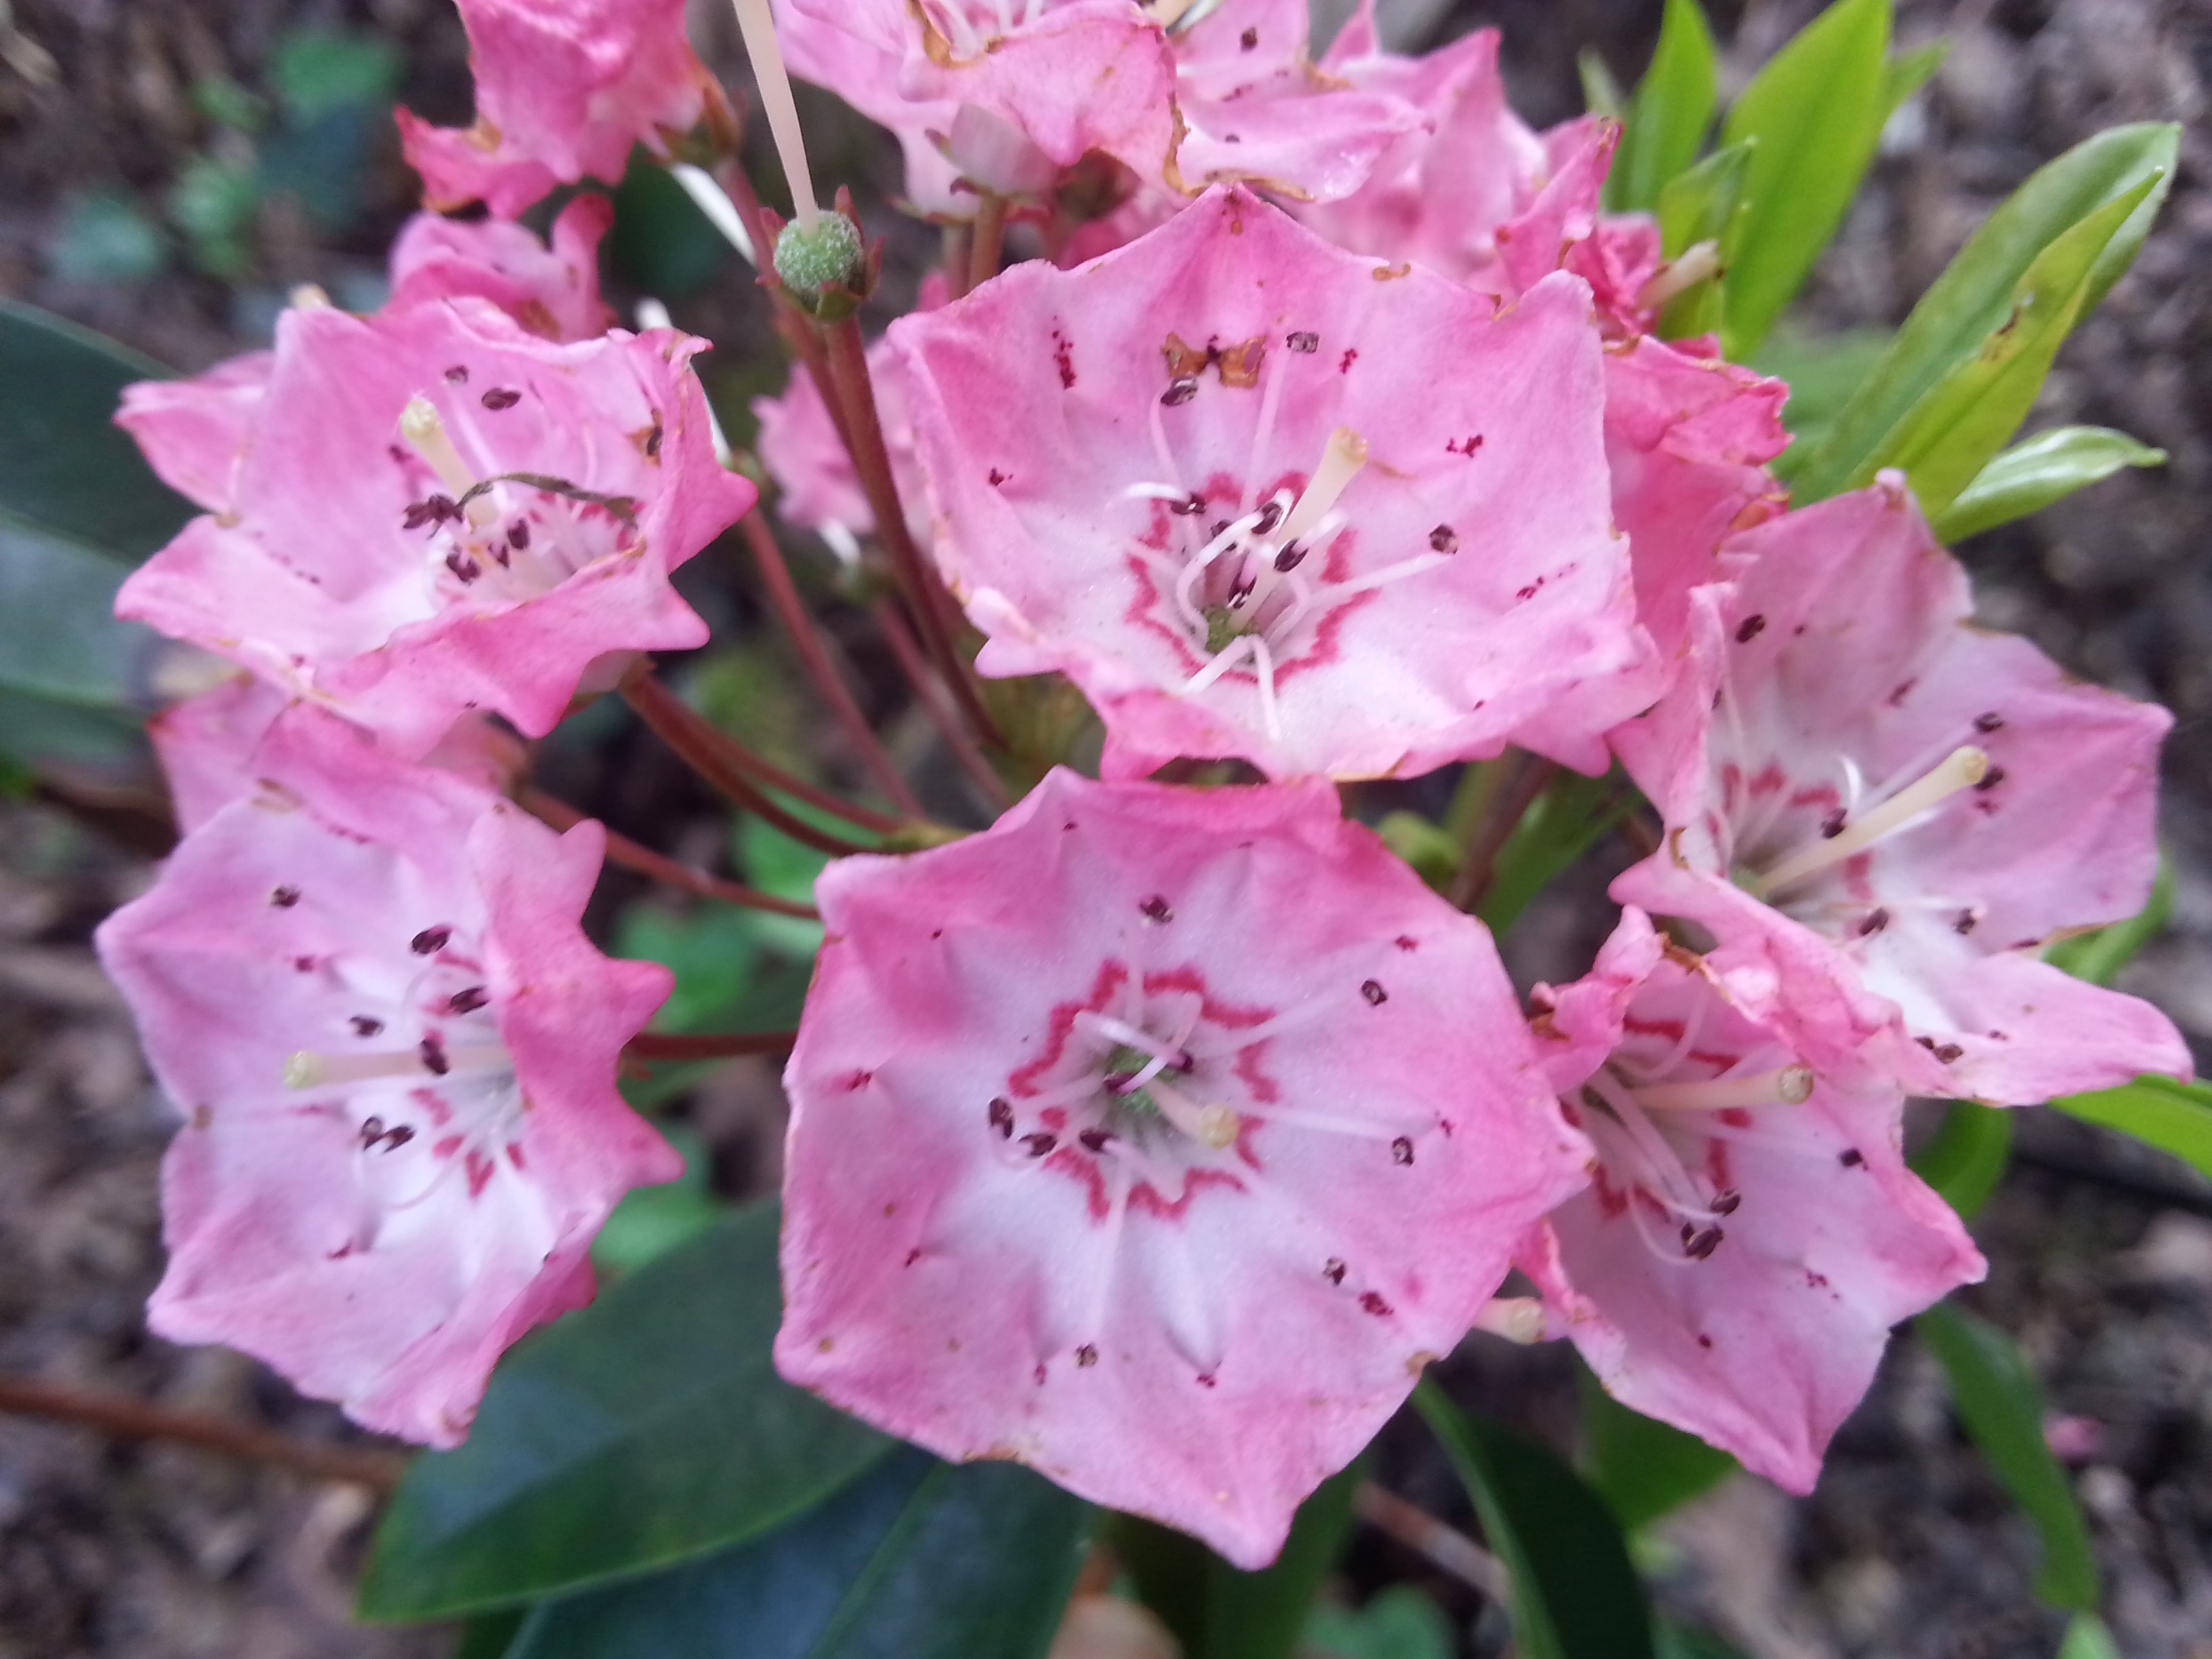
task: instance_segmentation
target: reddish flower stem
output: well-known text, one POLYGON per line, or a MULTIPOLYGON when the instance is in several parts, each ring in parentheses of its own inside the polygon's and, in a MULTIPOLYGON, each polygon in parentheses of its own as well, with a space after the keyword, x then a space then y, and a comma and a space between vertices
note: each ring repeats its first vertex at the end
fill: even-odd
MULTIPOLYGON (((744 907, 807 920, 818 920, 818 913, 811 905, 778 897, 680 863, 610 829, 606 832, 606 860, 685 892, 744 907)), ((535 787, 525 787, 519 799, 525 809, 557 830, 566 830, 588 816, 535 787)))
POLYGON ((986 800, 1000 809, 1010 804, 1005 785, 975 742, 897 611, 887 603, 878 601, 872 611, 878 629, 921 705, 945 739, 964 771, 981 788, 986 800))
POLYGON ((1007 213, 1007 199, 994 191, 981 191, 979 210, 974 223, 973 238, 966 289, 971 292, 1000 272, 1003 253, 1003 238, 1007 213))
POLYGON ((845 428, 843 413, 832 391, 822 335, 792 299, 775 272, 773 263, 774 240, 762 205, 741 166, 733 159, 719 170, 718 179, 735 206, 759 260, 757 282, 770 298, 776 330, 794 358, 804 365, 849 453, 851 444, 845 428))
POLYGON ((788 1052, 797 1036, 792 1030, 751 1033, 698 1034, 639 1033, 625 1047, 626 1055, 647 1062, 676 1062, 788 1052))
POLYGON ((823 326, 831 383, 844 410, 844 429, 855 470, 877 523, 877 533, 884 546, 928 655, 951 690, 972 729, 984 742, 1002 747, 1003 740, 977 696, 966 665, 954 647, 949 619, 950 598, 927 566, 908 528, 885 446, 857 319, 823 326))
POLYGON ((775 539, 758 510, 746 514, 740 526, 751 550, 770 604, 782 623, 807 672, 856 746, 861 762, 888 798, 901 811, 917 818, 926 814, 868 722, 867 718, 835 665, 805 605, 775 539))
POLYGON ((942 268, 947 283, 947 300, 957 300, 964 296, 968 290, 972 246, 971 228, 965 223, 949 223, 944 227, 942 240, 942 268))
MULTIPOLYGON (((620 690, 625 700, 649 729, 709 784, 789 836, 836 857, 867 850, 863 845, 828 834, 786 811, 769 798, 759 785, 783 788, 788 776, 734 742, 692 710, 645 668, 627 676, 620 690)), ((863 828, 887 831, 899 828, 897 823, 806 787, 790 792, 863 828)))
POLYGON ((190 1444, 244 1461, 283 1468, 317 1480, 349 1482, 386 1495, 395 1488, 405 1467, 404 1459, 380 1450, 317 1443, 213 1414, 177 1410, 121 1395, 82 1390, 21 1378, 0 1377, 0 1411, 79 1425, 121 1439, 169 1441, 190 1444))
POLYGON ((1527 811, 1560 769, 1555 763, 1529 755, 1516 755, 1514 773, 1473 825, 1465 855, 1447 896, 1455 906, 1470 912, 1480 902, 1494 879, 1497 858, 1527 811))

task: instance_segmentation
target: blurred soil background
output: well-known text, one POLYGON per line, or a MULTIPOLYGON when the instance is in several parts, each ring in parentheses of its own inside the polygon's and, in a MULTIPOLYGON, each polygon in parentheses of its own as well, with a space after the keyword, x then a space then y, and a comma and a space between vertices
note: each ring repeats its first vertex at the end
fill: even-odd
MULTIPOLYGON (((1989 623, 2027 633, 2077 673, 2172 708, 2165 830, 2178 876, 2174 922, 2123 983, 2160 1001, 2212 1057, 2212 171, 2203 116, 2212 72, 2212 0, 1899 0, 1901 43, 1952 39, 1945 68, 1893 124, 1869 187, 1798 311, 1815 334, 1894 324, 1981 217, 2035 166, 2103 125, 2146 118, 2189 123, 2173 197, 2132 273, 2065 349, 2031 427, 2085 422, 2124 428, 2172 456, 1964 547, 1989 623)), ((465 40, 447 0, 0 0, 0 294, 52 308, 187 372, 262 343, 286 292, 308 281, 357 309, 380 300, 383 253, 410 199, 386 114, 393 100, 453 124, 469 112, 465 40)), ((155 1170, 170 1121, 87 945, 91 927, 148 879, 147 842, 38 802, 0 800, 0 1374, 124 1393, 330 1440, 359 1437, 256 1365, 222 1351, 177 1351, 144 1333, 142 1304, 160 1269, 155 1170)), ((2212 1659, 2212 1186, 2130 1143, 2037 1111, 2023 1114, 2014 1169, 1976 1226, 1992 1273, 1966 1300, 2024 1343, 2064 1427, 2106 1577, 2106 1612, 2126 1659, 2212 1659)), ((414 1659, 449 1650, 445 1633, 361 1630, 345 1614, 372 1502, 365 1492, 171 1445, 142 1445, 0 1414, 0 1659, 414 1659)), ((2063 1622, 2033 1601, 2033 1534, 1960 1437, 1931 1358, 1903 1339, 1806 1502, 1739 1477, 1667 1523, 1650 1550, 1666 1606, 1762 1659, 2049 1659, 2063 1622)), ((652 179, 628 188, 611 253, 617 301, 661 292, 682 324, 725 341, 705 375, 741 438, 744 397, 781 380, 743 273, 652 179)), ((1518 107, 1540 124, 1579 112, 1575 51, 1589 42, 1632 84, 1656 33, 1658 0, 1383 1, 1407 45, 1495 22, 1518 107)), ((548 757, 553 782, 617 827, 696 859, 714 854, 711 806, 661 757, 598 733, 548 757)), ((735 1198, 775 1184, 778 1102, 767 1068, 738 1064, 674 1103, 719 1190, 735 1198)), ((1475 1341, 1445 1371, 1467 1403, 1569 1440, 1576 1393, 1566 1355, 1475 1341)), ((1498 1651, 1498 1615, 1396 1544, 1363 1532, 1346 1562, 1347 1595, 1407 1581, 1436 1595, 1468 1655, 1498 1651)), ((726 690, 793 761, 833 754, 763 644, 720 665, 726 690)), ((1431 1511, 1467 1525, 1466 1504, 1416 1425, 1396 1424, 1377 1450, 1377 1474, 1431 1511)), ((1560 900, 1533 911, 1510 945, 1523 975, 1566 978, 1586 964, 1590 923, 1560 900)), ((1714 0, 1736 81, 1816 9, 1812 0, 1714 0)), ((864 130, 812 100, 819 173, 895 186, 895 165, 864 130)), ((744 641, 753 614, 736 565, 709 554, 692 586, 719 633, 744 641)), ((726 10, 695 3, 696 36, 735 85, 743 73, 726 10)), ((855 627, 857 665, 891 695, 855 627)), ((883 222, 917 257, 928 239, 883 222)))

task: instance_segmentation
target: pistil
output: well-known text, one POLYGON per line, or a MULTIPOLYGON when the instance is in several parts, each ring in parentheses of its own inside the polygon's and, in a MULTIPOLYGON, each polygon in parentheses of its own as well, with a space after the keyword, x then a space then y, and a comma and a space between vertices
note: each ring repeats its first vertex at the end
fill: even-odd
POLYGON ((1810 1066, 1795 1064, 1770 1072, 1741 1077, 1714 1079, 1707 1081, 1651 1084, 1627 1088, 1627 1093, 1641 1108, 1710 1111, 1802 1104, 1810 1097, 1816 1080, 1810 1066))
POLYGON ((816 196, 796 107, 768 0, 734 0, 735 9, 747 54, 753 66, 762 102, 793 200, 795 224, 809 230, 823 216, 816 196))
POLYGON ((1237 1113, 1224 1103, 1196 1102, 1173 1085, 1156 1079, 1148 1085, 1147 1091, 1165 1118, 1178 1129, 1212 1149, 1224 1149, 1234 1144, 1241 1130, 1241 1121, 1237 1113))
MULTIPOLYGON (((431 470, 457 501, 467 497, 479 480, 462 459, 436 408, 418 394, 411 398, 400 416, 399 428, 402 437, 431 470)), ((469 500, 465 511, 471 527, 481 532, 494 525, 501 516, 501 506, 487 493, 469 500)))
POLYGON ((285 1063, 282 1078, 287 1088, 300 1090, 398 1079, 419 1081, 424 1078, 514 1070, 514 1060, 503 1045, 495 1042, 447 1047, 428 1038, 416 1049, 359 1054, 330 1054, 313 1051, 296 1051, 285 1063))
POLYGON ((1978 784, 1989 772, 1990 760, 1986 751, 1972 745, 1961 745, 1927 774, 1857 819, 1843 824, 1835 833, 1800 849, 1765 871, 1747 873, 1739 878, 1739 884, 1756 897, 1764 898, 1859 854, 1958 793, 1978 784))

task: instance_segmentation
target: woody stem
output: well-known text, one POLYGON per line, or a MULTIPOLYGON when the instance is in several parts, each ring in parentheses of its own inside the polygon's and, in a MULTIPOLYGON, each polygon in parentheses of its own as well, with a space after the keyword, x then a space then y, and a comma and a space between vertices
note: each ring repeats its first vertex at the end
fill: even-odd
POLYGON ((623 1050, 629 1057, 648 1062, 672 1062, 783 1053, 790 1049, 797 1034, 788 1030, 747 1033, 677 1034, 643 1032, 631 1038, 623 1050))
POLYGON ((1006 197, 988 190, 981 192, 979 210, 974 222, 972 246, 966 288, 972 291, 997 275, 1001 264, 1004 234, 1008 204, 1006 197))
POLYGON ((1006 787, 983 755, 924 658, 910 630, 893 605, 879 600, 872 611, 878 629, 926 714, 937 727, 961 766, 994 808, 1002 809, 1009 804, 1006 787))
MULTIPOLYGON (((822 336, 792 299, 775 270, 772 257, 762 254, 757 281, 771 299, 776 331, 795 359, 805 367, 845 446, 850 449, 842 412, 833 392, 822 336)), ((772 250, 775 244, 762 204, 742 167, 733 160, 720 168, 716 179, 729 197, 755 249, 772 250)))
POLYGON ((773 534, 757 509, 745 514, 740 526, 758 568, 762 584, 809 675, 854 744, 860 759, 886 796, 901 811, 916 818, 924 816, 923 808, 894 764, 833 661, 803 602, 773 534))
POLYGON ((884 441, 858 320, 849 318, 822 327, 835 404, 842 404, 849 453, 884 546, 928 655, 951 690, 973 730, 986 743, 1003 747, 1003 739, 979 699, 967 665, 953 646, 947 595, 926 565, 908 527, 884 441))
MULTIPOLYGON (((808 920, 818 920, 818 912, 810 904, 781 898, 684 865, 610 829, 606 830, 605 860, 683 891, 748 908, 808 920)), ((519 799, 525 809, 556 830, 564 830, 586 819, 586 815, 535 787, 525 787, 519 799)))
POLYGON ((1472 911, 1486 896, 1495 877, 1498 857, 1526 813, 1559 769, 1553 762, 1511 750, 1492 764, 1501 769, 1471 817, 1464 856, 1447 896, 1460 908, 1472 911))
MULTIPOLYGON (((761 786, 784 789, 788 776, 728 738, 685 704, 642 665, 623 681, 620 693, 643 723, 711 786, 792 838, 836 857, 867 850, 862 844, 823 832, 772 801, 761 786)), ((862 829, 885 832, 899 828, 899 823, 807 787, 787 791, 835 813, 862 829)))

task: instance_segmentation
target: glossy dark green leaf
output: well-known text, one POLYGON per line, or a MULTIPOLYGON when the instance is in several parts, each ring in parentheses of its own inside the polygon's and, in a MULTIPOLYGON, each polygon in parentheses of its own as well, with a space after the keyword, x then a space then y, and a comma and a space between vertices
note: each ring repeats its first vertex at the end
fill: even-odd
POLYGON ((469 1440, 459 1449, 419 1457, 386 1513, 360 1592, 362 1614, 374 1620, 425 1620, 482 1609, 682 1562, 774 1528, 817 1504, 884 1455, 892 1443, 775 1377, 769 1347, 780 1316, 775 1209, 763 1205, 742 1212, 609 1287, 597 1304, 519 1346, 496 1370, 469 1440))
POLYGON ((1363 1473, 1358 1462, 1323 1484, 1299 1509, 1283 1552, 1274 1565, 1257 1571, 1241 1571, 1188 1535, 1133 1516, 1115 1516, 1110 1540, 1143 1601, 1158 1615, 1181 1644, 1184 1659, 1289 1659, 1298 1642, 1320 1586, 1335 1563, 1352 1524, 1353 1493, 1363 1473))
POLYGON ((169 371, 115 343, 33 307, 0 300, 0 507, 30 527, 49 532, 102 555, 134 564, 169 539, 191 515, 191 507, 156 479, 128 436, 111 423, 124 386, 138 380, 166 378, 169 371))
POLYGON ((1431 1379, 1425 1379, 1415 1390, 1413 1400, 1471 1495, 1490 1546, 1507 1567, 1512 1587, 1511 1611, 1517 1648, 1525 1659, 1653 1659, 1650 1616, 1618 1522, 1604 1501, 1552 1453, 1529 1438, 1497 1424, 1467 1418, 1431 1379))
POLYGON ((0 512, 0 684, 17 692, 90 707, 120 708, 129 693, 133 665, 149 637, 140 625, 118 621, 112 609, 116 590, 127 572, 121 565, 69 540, 36 530, 0 512))
POLYGON ((1655 1634, 1656 1659, 1746 1659, 1738 1649, 1708 1632, 1692 1629, 1666 1620, 1659 1620, 1655 1634))
POLYGON ((2037 171, 1982 224, 1919 301, 1879 362, 1814 449, 1788 465, 1796 500, 1807 502, 1834 495, 1871 471, 1870 460, 1919 404, 1958 368, 1972 360, 2012 316, 2017 291, 2037 258, 2084 220, 2149 183, 2151 189, 2105 245, 2092 269, 2081 310, 2088 310, 2127 267, 2148 230, 2176 162, 2179 129, 2171 125, 2140 124, 2101 131, 2037 171))
POLYGON ((2062 970, 2093 984, 2109 987, 2142 948, 2163 930, 2172 908, 2173 884, 2171 866, 2162 860, 2145 908, 2132 918, 2058 941, 2045 950, 2045 959, 2062 970))
POLYGON ((1936 1131, 1911 1159, 1912 1170, 1964 1218, 1971 1221, 2002 1179, 2008 1161, 2014 1123, 2008 1111, 1966 1101, 1949 1102, 1936 1131))
POLYGON ((1917 1316, 1915 1329, 1944 1368, 1960 1419, 1990 1467, 2035 1526, 2043 1552, 2035 1593, 2050 1604, 2078 1611, 2094 1610, 2099 1595, 2098 1573, 2087 1527, 2065 1472, 2045 1443, 2043 1430, 2045 1403, 2041 1389, 2013 1340, 1988 1322, 1948 1304, 1939 1304, 1917 1316))
POLYGON ((1435 1601, 1410 1584, 1388 1586, 1356 1610, 1328 1606, 1316 1607, 1300 1641, 1301 1652, 1318 1659, 1453 1659, 1455 1645, 1450 1620, 1435 1601))
POLYGON ((128 774, 138 771, 149 757, 143 727, 137 718, 122 710, 82 706, 12 691, 0 684, 0 758, 34 773, 62 765, 108 774, 128 774))
POLYGON ((1940 517, 2016 431, 2035 401, 2059 348, 2086 312, 2104 252, 2156 185, 2146 180, 2058 236, 2035 258, 2021 281, 2008 319, 1989 336, 1981 349, 1935 386, 1864 460, 1853 483, 1867 483, 1884 466, 1901 469, 1927 514, 1940 517))
POLYGON ((1698 0, 1667 0, 1661 32, 1651 64, 1629 106, 1625 129, 1607 181, 1607 205, 1614 211, 1650 210, 1656 206, 1663 186, 1695 161, 1712 120, 1717 101, 1717 74, 1714 40, 1698 0))
POLYGON ((544 1604, 532 1610, 507 1659, 1040 1659, 1052 1641, 1079 1568, 1094 1511, 1032 1473, 1010 1463, 946 1464, 904 1448, 817 1509, 783 1528, 666 1573, 544 1604))
POLYGON ((2051 1107, 2077 1119, 2119 1131, 2184 1160, 2206 1176, 2212 1177, 2212 1087, 2202 1082, 2187 1083, 2148 1075, 2116 1089, 2054 1099, 2051 1107))
POLYGON ((1676 295, 1665 307, 1659 331, 1663 338, 1684 338, 1713 331, 1719 326, 1724 307, 1726 269, 1747 222, 1743 191, 1757 141, 1748 140, 1724 147, 1668 180, 1659 194, 1657 213, 1665 258, 1673 261, 1702 241, 1717 245, 1719 274, 1676 295))
POLYGON ((526 1609, 516 1608, 478 1615, 466 1622, 452 1659, 506 1659, 526 1618, 526 1609))
POLYGON ((1759 139, 1746 184, 1747 221, 1728 276, 1723 337, 1729 357, 1741 360, 1757 346, 1803 282, 1840 223, 1872 157, 1888 111, 1885 102, 1892 0, 1837 0, 1772 58, 1732 106, 1723 128, 1723 144, 1759 139))
POLYGON ((1945 543, 1954 543, 2034 513, 2069 495, 2126 468, 2159 466, 2167 460, 2166 453, 2113 428, 2079 426, 2055 428, 2026 439, 1993 457, 1934 522, 1936 532, 1945 543))
POLYGON ((623 281, 640 290, 669 301, 682 299, 705 287, 738 258, 731 246, 664 167, 639 150, 613 197, 617 216, 608 243, 612 266, 623 281))
POLYGON ((1739 1467, 1732 1456, 1676 1428, 1648 1417, 1615 1401, 1586 1367, 1578 1367, 1583 1437, 1582 1474, 1609 1505, 1622 1528, 1632 1531, 1656 1520, 1711 1488, 1739 1467))

